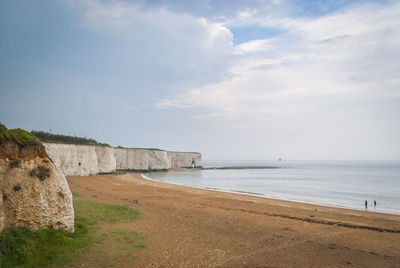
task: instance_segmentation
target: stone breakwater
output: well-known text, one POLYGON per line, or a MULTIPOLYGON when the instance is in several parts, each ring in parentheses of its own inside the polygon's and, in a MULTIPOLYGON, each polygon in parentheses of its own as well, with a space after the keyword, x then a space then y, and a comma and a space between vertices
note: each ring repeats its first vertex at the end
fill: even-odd
POLYGON ((165 170, 173 168, 202 167, 202 162, 201 154, 192 152, 173 152, 161 150, 147 149, 123 148, 115 148, 107 146, 78 145, 66 144, 43 143, 47 153, 61 172, 68 176, 84 176, 102 173, 111 173, 120 170, 144 171, 149 170, 165 170))

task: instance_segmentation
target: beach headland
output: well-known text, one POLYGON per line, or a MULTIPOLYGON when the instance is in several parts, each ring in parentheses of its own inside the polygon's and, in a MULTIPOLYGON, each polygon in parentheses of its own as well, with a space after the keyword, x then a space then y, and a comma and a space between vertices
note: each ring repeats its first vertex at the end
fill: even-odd
POLYGON ((144 215, 142 219, 131 223, 121 224, 121 228, 133 229, 145 236, 147 248, 140 252, 137 259, 123 261, 117 267, 352 267, 398 267, 400 260, 400 215, 395 215, 329 207, 206 190, 198 189, 146 180, 138 174, 129 173, 120 175, 73 176, 67 177, 71 190, 90 200, 127 206, 141 211, 144 215))

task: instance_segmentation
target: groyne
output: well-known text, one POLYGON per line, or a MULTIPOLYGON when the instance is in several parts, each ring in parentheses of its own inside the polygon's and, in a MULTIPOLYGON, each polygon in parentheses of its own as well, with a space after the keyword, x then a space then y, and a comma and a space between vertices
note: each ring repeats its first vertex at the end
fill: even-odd
POLYGON ((111 173, 120 170, 145 171, 160 170, 167 170, 171 168, 178 168, 201 167, 202 163, 201 153, 192 152, 174 152, 156 149, 116 148, 107 146, 83 145, 48 143, 43 143, 47 153, 61 172, 68 176, 84 176, 105 173, 111 173))

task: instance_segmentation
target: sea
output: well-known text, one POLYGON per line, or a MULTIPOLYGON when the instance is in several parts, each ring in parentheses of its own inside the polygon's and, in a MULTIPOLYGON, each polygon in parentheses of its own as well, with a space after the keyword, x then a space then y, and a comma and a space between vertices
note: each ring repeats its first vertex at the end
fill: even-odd
POLYGON ((400 162, 352 161, 284 161, 203 161, 203 169, 187 169, 164 172, 155 172, 143 174, 144 178, 174 184, 211 190, 243 194, 256 196, 322 205, 360 210, 365 210, 364 202, 368 201, 367 211, 396 214, 400 214, 400 162), (222 169, 208 169, 226 167, 222 169), (374 200, 378 203, 374 207, 374 200))

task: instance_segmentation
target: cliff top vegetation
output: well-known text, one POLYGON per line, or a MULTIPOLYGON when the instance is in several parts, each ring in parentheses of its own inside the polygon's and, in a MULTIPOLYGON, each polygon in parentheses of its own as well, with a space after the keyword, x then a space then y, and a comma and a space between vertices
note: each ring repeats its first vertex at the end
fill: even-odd
POLYGON ((0 140, 9 139, 10 139, 10 134, 9 134, 7 129, 4 125, 0 123, 0 140))
POLYGON ((11 140, 16 142, 21 145, 24 145, 30 143, 39 143, 40 145, 40 141, 36 136, 29 132, 20 128, 12 129, 8 130, 4 125, 0 123, 0 141, 9 140, 11 140))
POLYGON ((131 147, 127 147, 119 146, 116 148, 125 149, 131 149, 142 150, 146 150, 161 151, 166 151, 158 148, 147 148, 131 147))
POLYGON ((53 143, 74 144, 86 145, 107 146, 111 146, 108 144, 104 143, 100 143, 95 140, 90 138, 80 137, 69 136, 67 135, 54 134, 42 131, 40 131, 32 130, 32 133, 40 139, 40 141, 44 142, 53 143))

